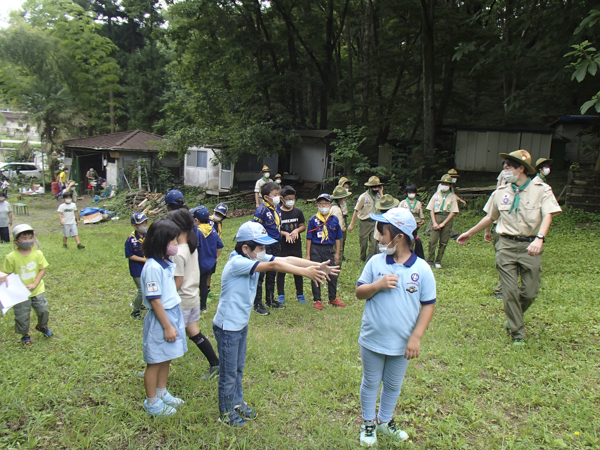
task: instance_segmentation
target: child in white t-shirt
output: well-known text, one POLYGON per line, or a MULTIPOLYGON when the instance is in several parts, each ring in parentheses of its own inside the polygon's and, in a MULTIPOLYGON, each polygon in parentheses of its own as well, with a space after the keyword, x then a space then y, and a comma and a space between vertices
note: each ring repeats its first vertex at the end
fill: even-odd
POLYGON ((64 202, 57 209, 61 225, 63 229, 63 248, 67 249, 67 241, 68 237, 74 237, 78 249, 82 249, 86 247, 80 242, 77 226, 79 222, 77 206, 72 200, 72 192, 64 192, 63 195, 64 202))

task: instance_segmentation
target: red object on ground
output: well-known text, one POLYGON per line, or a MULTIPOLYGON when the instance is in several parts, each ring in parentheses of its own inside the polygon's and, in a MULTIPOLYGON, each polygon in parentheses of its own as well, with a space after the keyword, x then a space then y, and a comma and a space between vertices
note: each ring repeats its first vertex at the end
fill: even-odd
POLYGON ((51 186, 52 195, 58 195, 60 191, 59 184, 58 182, 53 182, 52 181, 51 186))

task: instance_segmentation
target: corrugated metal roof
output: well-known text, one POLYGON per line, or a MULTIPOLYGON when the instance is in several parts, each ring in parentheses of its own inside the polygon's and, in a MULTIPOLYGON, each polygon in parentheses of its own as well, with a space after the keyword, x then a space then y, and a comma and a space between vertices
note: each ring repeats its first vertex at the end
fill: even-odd
POLYGON ((135 150, 148 151, 158 151, 157 141, 163 141, 165 138, 159 135, 139 130, 132 130, 77 139, 66 140, 61 143, 66 147, 93 149, 131 151, 135 150))

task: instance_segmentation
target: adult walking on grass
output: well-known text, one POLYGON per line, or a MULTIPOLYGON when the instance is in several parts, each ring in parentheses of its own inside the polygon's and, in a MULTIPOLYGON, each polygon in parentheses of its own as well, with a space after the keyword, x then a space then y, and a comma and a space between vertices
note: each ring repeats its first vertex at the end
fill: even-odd
POLYGON ((373 176, 364 184, 367 189, 364 193, 360 195, 356 204, 350 225, 348 227, 348 232, 352 232, 357 218, 359 219, 359 231, 360 259, 365 262, 372 256, 377 253, 377 247, 378 243, 373 236, 375 227, 375 222, 370 218, 370 214, 375 213, 375 205, 381 198, 383 189, 383 185, 378 177, 373 176))
POLYGON ((430 212, 432 228, 430 233, 429 248, 429 255, 426 261, 431 265, 435 265, 435 268, 441 268, 441 262, 447 245, 450 239, 453 226, 453 218, 459 211, 457 196, 451 190, 451 176, 446 174, 440 179, 438 189, 431 199, 427 207, 430 212))
POLYGON ((524 344, 526 333, 523 316, 537 296, 541 283, 541 257, 544 243, 554 215, 562 211, 550 187, 537 177, 532 180, 527 175, 535 175, 536 171, 531 165, 531 155, 525 150, 518 150, 508 154, 502 153, 504 171, 503 177, 507 184, 494 191, 488 203, 489 209, 487 216, 471 229, 457 239, 458 244, 465 244, 473 235, 489 226, 497 219, 496 229, 500 237, 496 245, 496 265, 502 286, 504 309, 507 319, 504 326, 511 334, 514 345, 520 346, 524 344))

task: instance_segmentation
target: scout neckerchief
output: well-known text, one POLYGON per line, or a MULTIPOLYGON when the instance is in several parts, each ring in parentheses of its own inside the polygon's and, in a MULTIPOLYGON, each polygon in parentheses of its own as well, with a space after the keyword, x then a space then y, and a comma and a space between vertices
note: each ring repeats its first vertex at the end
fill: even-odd
POLYGON ((418 203, 418 199, 416 198, 415 197, 414 205, 411 204, 411 201, 409 197, 407 197, 406 200, 409 206, 411 212, 414 213, 418 203))
POLYGON ((373 204, 375 207, 376 201, 376 197, 372 195, 371 190, 372 189, 368 189, 367 192, 372 199, 373 200, 373 204))
POLYGON ((515 193, 515 196, 508 214, 512 213, 512 212, 514 208, 515 214, 519 215, 518 214, 518 210, 520 201, 520 193, 523 192, 530 182, 530 178, 528 177, 526 182, 520 187, 513 183, 511 185, 512 188, 515 193))
POLYGON ((542 181, 546 182, 546 178, 540 173, 538 173, 537 175, 541 180, 542 178, 542 181))
POLYGON ((450 195, 451 191, 450 190, 445 194, 442 193, 442 195, 443 201, 441 207, 440 212, 443 212, 444 210, 445 202, 447 197, 450 195))
POLYGON ((267 202, 264 203, 264 204, 267 208, 272 210, 273 212, 274 217, 276 226, 277 226, 278 231, 280 231, 280 217, 277 211, 275 206, 267 202))
POLYGON ((198 226, 198 228, 202 233, 206 239, 209 235, 210 235, 213 229, 211 225, 207 223, 200 223, 198 226))
POLYGON ((270 181, 263 176, 262 178, 261 176, 261 180, 262 180, 266 183, 270 181))
POLYGON ((136 229, 131 234, 131 236, 135 239, 141 244, 144 242, 145 236, 146 235, 141 236, 136 229))
POLYGON ((328 217, 324 217, 319 211, 316 215, 316 218, 321 221, 322 224, 316 228, 309 231, 315 231, 322 227, 322 234, 321 243, 322 243, 328 240, 328 230, 326 224, 329 219, 332 215, 331 211, 330 211, 327 216, 328 217))
POLYGON ((222 237, 222 223, 214 220, 214 214, 213 216, 209 216, 209 219, 213 221, 213 228, 216 227, 216 230, 220 238, 222 237))

